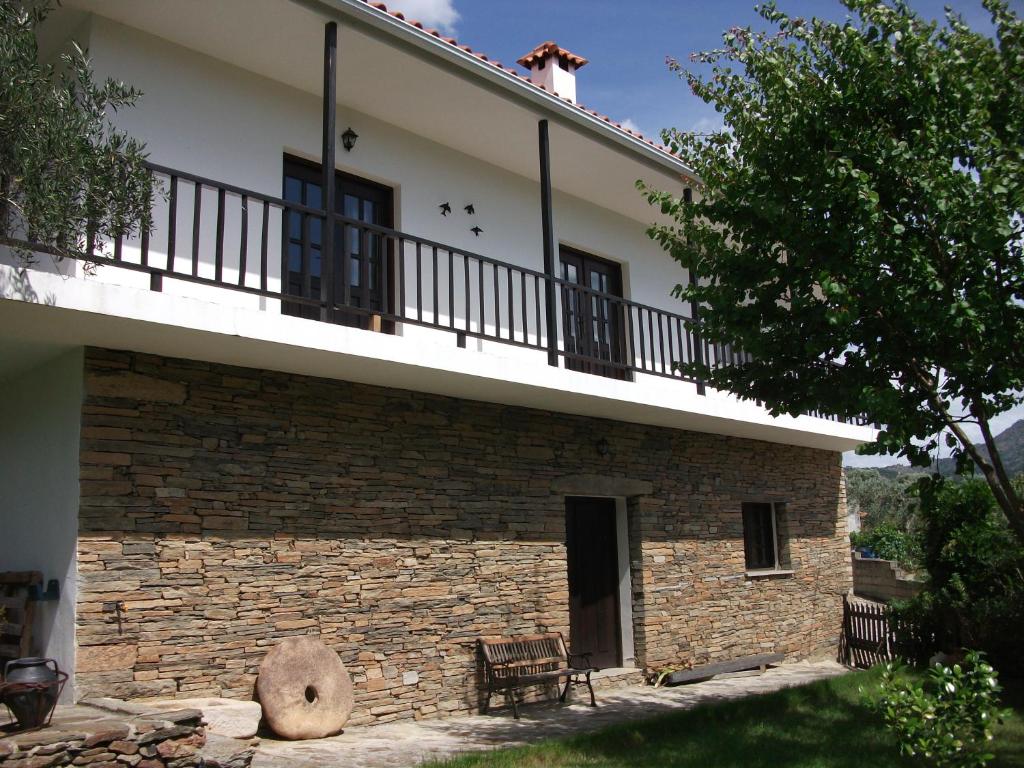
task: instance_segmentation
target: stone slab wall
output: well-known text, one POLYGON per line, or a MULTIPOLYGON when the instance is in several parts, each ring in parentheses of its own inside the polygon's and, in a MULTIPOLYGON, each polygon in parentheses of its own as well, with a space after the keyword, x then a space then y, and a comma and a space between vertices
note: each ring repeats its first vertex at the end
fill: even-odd
MULTIPOLYGON (((114 718, 104 713, 59 712, 54 715, 50 727, 8 735, 0 733, 0 768, 56 768, 88 765, 94 768, 218 768, 219 762, 202 758, 200 751, 207 741, 201 715, 198 710, 181 710, 156 717, 114 718)), ((240 764, 248 765, 249 753, 244 753, 240 764)))
POLYGON ((353 675, 357 698, 352 724, 475 710, 479 701, 475 641, 479 635, 568 630, 564 496, 551 490, 565 476, 615 477, 651 490, 628 500, 636 662, 655 666, 690 659, 699 663, 772 650, 799 657, 836 646, 841 623, 841 597, 851 585, 839 454, 817 450, 572 416, 312 378, 120 352, 87 349, 82 429, 77 678, 81 695, 251 697, 257 667, 270 646, 288 634, 315 633, 337 650, 353 675), (753 579, 745 576, 740 504, 747 499, 785 502, 782 526, 791 575, 753 579))
POLYGON ((859 552, 853 552, 852 556, 853 590, 855 595, 869 599, 884 601, 909 599, 916 596, 922 589, 925 584, 899 568, 898 563, 894 561, 868 558, 863 558, 859 552))

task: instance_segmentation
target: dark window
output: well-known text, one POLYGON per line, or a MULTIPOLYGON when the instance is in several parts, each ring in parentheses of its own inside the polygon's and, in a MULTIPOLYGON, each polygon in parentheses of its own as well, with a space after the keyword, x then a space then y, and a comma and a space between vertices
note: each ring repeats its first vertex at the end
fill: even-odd
POLYGON ((775 569, 779 567, 777 529, 774 505, 770 503, 742 503, 742 510, 746 568, 752 570, 775 569))
MULTIPOLYGON (((378 232, 347 223, 336 225, 334 240, 334 302, 369 312, 334 312, 332 318, 335 323, 365 328, 376 327, 371 312, 389 312, 393 293, 392 242, 378 232), (382 280, 382 261, 387 261, 387 281, 382 280)), ((285 248, 283 270, 285 292, 290 295, 317 300, 321 298, 321 253, 323 217, 287 210, 283 224, 285 248)), ((392 189, 347 174, 335 172, 335 212, 351 219, 384 227, 392 227, 392 189)), ((295 158, 285 157, 283 195, 285 200, 313 208, 323 208, 322 177, 319 165, 295 158)), ((313 319, 320 319, 320 307, 315 305, 283 301, 282 313, 313 319)), ((384 323, 384 330, 390 330, 390 323, 384 323)))
POLYGON ((562 315, 566 357, 565 364, 566 368, 619 379, 627 379, 627 371, 622 367, 601 362, 625 364, 627 360, 625 342, 623 305, 613 297, 622 297, 621 268, 617 264, 567 248, 562 247, 559 254, 562 278, 568 284, 562 287, 562 315))

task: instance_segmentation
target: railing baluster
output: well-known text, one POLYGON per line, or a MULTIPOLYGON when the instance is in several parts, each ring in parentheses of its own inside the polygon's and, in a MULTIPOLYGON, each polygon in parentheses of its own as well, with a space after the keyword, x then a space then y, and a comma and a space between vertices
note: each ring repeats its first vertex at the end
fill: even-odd
POLYGON ((455 305, 454 282, 454 258, 452 250, 448 248, 448 293, 449 327, 454 329, 455 325, 455 305))
MULTIPOLYGON (((623 365, 629 365, 628 360, 628 353, 625 335, 624 319, 625 313, 628 309, 627 305, 623 301, 616 303, 616 310, 613 318, 614 326, 614 336, 616 340, 617 352, 616 362, 623 365)), ((628 371, 623 371, 623 374, 628 376, 628 371)))
POLYGON ((377 235, 380 246, 380 267, 378 277, 381 288, 380 292, 381 298, 381 312, 384 316, 390 314, 390 304, 391 292, 389 282, 389 267, 390 255, 393 250, 393 240, 389 237, 385 235, 377 235))
POLYGON ((422 323, 422 260, 421 245, 418 241, 416 244, 416 284, 417 306, 417 320, 422 323))
POLYGON ((215 282, 221 282, 223 275, 224 230, 225 210, 225 201, 226 191, 222 188, 218 190, 218 202, 216 232, 215 257, 215 282))
POLYGON ((198 182, 194 182, 194 203, 193 220, 192 243, 192 257, 191 274, 198 277, 199 269, 200 234, 201 220, 202 190, 202 184, 198 182))
MULTIPOLYGON (((261 233, 260 258, 260 280, 261 290, 268 291, 268 256, 269 234, 269 219, 270 203, 265 201, 263 205, 261 233)), ((282 275, 282 280, 286 280, 286 275, 282 275)), ((282 286, 282 294, 284 291, 284 286, 282 286)))
POLYGON ((400 317, 404 319, 406 310, 405 267, 405 250, 406 238, 398 237, 398 258, 396 266, 396 277, 398 281, 399 293, 399 305, 396 309, 396 314, 400 317))
MULTIPOLYGON (((341 272, 342 284, 343 304, 346 308, 352 306, 352 285, 351 274, 353 258, 351 244, 352 225, 342 222, 341 226, 342 244, 342 257, 341 272)), ((358 238, 358 229, 356 229, 356 234, 358 238)))
POLYGON ((144 224, 141 231, 141 244, 140 248, 141 252, 141 262, 143 266, 149 266, 150 234, 149 227, 144 224))
POLYGON ((679 370, 680 377, 684 377, 683 372, 678 368, 683 362, 684 355, 685 337, 684 325, 680 316, 675 317, 678 354, 675 361, 676 365, 674 370, 679 370))
POLYGON ((369 229, 363 226, 359 226, 357 230, 359 234, 360 247, 359 252, 359 304, 361 308, 368 311, 372 309, 370 305, 371 294, 369 276, 369 267, 371 256, 369 245, 369 229))
POLYGON ((248 196, 244 195, 241 198, 241 213, 240 236, 239 254, 238 285, 244 286, 246 282, 247 270, 248 230, 248 196))
POLYGON ((302 262, 301 267, 302 289, 302 297, 312 299, 311 274, 311 226, 312 216, 308 214, 302 214, 302 262))
POLYGON ((626 315, 627 331, 630 340, 629 351, 624 355, 623 360, 631 369, 636 368, 637 362, 637 353, 636 340, 633 333, 633 307, 626 305, 626 315))
POLYGON ((526 273, 520 271, 521 284, 520 288, 521 294, 522 323, 523 325, 523 342, 528 344, 529 340, 528 325, 527 288, 526 273))
POLYGON ((537 275, 533 275, 535 302, 535 322, 537 345, 542 347, 541 322, 541 302, 540 279, 537 275))
POLYGON ((468 333, 471 328, 471 297, 470 278, 469 257, 462 253, 464 277, 465 301, 465 329, 468 333))
POLYGON ((492 265, 494 304, 495 336, 496 340, 501 338, 500 325, 500 301, 499 278, 498 269, 497 265, 492 265))
POLYGON ((515 329, 514 306, 514 293, 512 272, 510 265, 506 270, 508 309, 509 339, 514 341, 515 329))
MULTIPOLYGON (((150 239, 149 222, 142 222, 141 231, 141 243, 140 247, 141 253, 141 263, 144 267, 149 265, 149 257, 150 239)), ((155 185, 154 174, 152 170, 148 170, 148 175, 151 185, 155 185)))
POLYGON ((648 325, 648 337, 651 345, 650 350, 651 368, 652 372, 657 372, 657 367, 655 344, 655 338, 653 322, 654 310, 649 309, 647 313, 648 325))
POLYGON ((439 297, 438 274, 438 250, 436 246, 432 246, 432 268, 433 308, 434 326, 438 325, 439 321, 439 297))
POLYGON ((168 230, 167 265, 167 272, 175 272, 176 231, 177 217, 178 183, 178 178, 172 175, 170 178, 170 188, 168 230))
POLYGON ((658 311, 658 328, 659 350, 661 365, 661 371, 664 375, 666 370, 665 361, 665 350, 663 324, 663 314, 658 311))
POLYGON ((646 343, 644 333, 643 310, 638 307, 638 313, 637 322, 639 334, 641 365, 642 370, 646 371, 647 367, 646 362, 646 343))
POLYGON ((484 274, 483 276, 484 262, 477 258, 478 270, 478 286, 479 308, 479 322, 478 333, 483 336, 486 336, 485 315, 485 307, 486 301, 484 289, 484 274))

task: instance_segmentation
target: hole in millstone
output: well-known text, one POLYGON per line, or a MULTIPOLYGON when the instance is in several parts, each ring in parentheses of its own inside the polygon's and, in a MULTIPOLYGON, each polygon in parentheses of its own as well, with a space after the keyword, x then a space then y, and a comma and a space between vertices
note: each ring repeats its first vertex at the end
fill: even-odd
POLYGON ((307 686, 304 691, 305 699, 311 704, 316 702, 318 697, 316 689, 312 686, 307 686))

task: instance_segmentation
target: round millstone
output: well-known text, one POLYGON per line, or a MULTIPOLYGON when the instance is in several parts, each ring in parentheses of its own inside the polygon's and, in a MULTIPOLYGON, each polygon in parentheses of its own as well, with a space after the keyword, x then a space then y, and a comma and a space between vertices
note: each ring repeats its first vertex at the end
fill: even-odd
POLYGON ((338 733, 349 719, 354 703, 351 679, 343 663, 336 653, 315 637, 304 636, 285 639, 268 653, 261 664, 256 684, 257 695, 267 722, 273 731, 281 737, 294 740, 320 738, 338 733))

